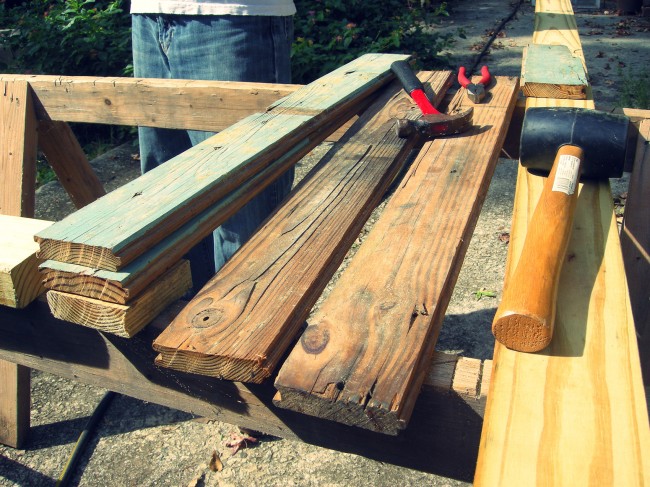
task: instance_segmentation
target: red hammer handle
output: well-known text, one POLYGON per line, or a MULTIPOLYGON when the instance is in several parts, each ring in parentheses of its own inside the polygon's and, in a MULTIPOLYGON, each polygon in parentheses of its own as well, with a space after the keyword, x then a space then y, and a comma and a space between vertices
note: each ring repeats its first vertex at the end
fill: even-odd
POLYGON ((424 87, 420 81, 413 72, 409 64, 405 61, 396 61, 391 64, 391 69, 400 81, 405 90, 417 104, 424 115, 435 114, 441 113, 431 104, 424 91, 424 87))

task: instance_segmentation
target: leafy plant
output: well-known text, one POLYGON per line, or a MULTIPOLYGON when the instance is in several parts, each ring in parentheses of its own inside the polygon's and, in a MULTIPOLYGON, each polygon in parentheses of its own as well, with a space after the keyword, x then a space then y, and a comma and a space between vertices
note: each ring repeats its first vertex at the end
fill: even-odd
POLYGON ((121 7, 124 2, 120 0, 34 0, 9 9, 0 3, 0 28, 4 30, 0 41, 3 47, 13 54, 4 61, 6 71, 18 73, 109 76, 121 75, 131 58, 130 17, 121 7))
POLYGON ((374 52, 389 53, 408 53, 414 55, 420 66, 424 65, 428 68, 446 63, 438 54, 453 42, 453 34, 439 35, 432 27, 437 17, 448 15, 445 2, 436 6, 426 0, 386 0, 371 2, 356 0, 296 0, 297 14, 294 20, 295 36, 292 52, 292 76, 295 83, 307 83, 327 73, 364 53, 374 52))

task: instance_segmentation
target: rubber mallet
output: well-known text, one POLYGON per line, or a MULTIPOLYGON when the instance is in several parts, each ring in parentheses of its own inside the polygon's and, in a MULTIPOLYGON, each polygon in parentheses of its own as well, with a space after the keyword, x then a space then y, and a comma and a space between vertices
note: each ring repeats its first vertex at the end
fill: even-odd
POLYGON ((579 180, 621 177, 625 158, 629 121, 627 117, 586 109, 557 107, 549 108, 534 107, 526 110, 520 141, 520 163, 532 173, 549 176, 530 220, 520 256, 514 271, 506 280, 503 295, 492 325, 492 331, 496 339, 510 349, 526 352, 540 351, 549 345, 553 335, 559 279, 573 225, 573 218, 578 198, 579 180))

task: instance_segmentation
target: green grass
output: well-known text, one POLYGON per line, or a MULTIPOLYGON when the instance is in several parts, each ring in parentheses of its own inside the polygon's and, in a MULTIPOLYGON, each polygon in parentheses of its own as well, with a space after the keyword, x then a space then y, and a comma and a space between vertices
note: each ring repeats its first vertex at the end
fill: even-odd
POLYGON ((620 72, 621 82, 621 91, 619 103, 621 107, 629 108, 650 109, 650 68, 643 68, 638 70, 632 69, 626 72, 620 72))

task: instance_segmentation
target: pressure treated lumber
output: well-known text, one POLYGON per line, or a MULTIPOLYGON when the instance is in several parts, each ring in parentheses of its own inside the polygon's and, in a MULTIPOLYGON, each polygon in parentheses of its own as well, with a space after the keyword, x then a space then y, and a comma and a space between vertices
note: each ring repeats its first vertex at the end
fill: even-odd
POLYGON ((33 238, 35 233, 52 224, 52 222, 5 215, 0 215, 0 271, 0 305, 8 306, 16 308, 23 308, 45 291, 38 269, 39 262, 35 255, 38 247, 33 238))
MULTIPOLYGON (((260 385, 215 380, 155 366, 151 343, 185 303, 179 302, 161 315, 133 338, 126 340, 53 318, 46 304, 38 300, 24 310, 0 308, 0 359, 12 360, 26 366, 150 402, 185 411, 195 416, 202 416, 281 437, 360 455, 380 461, 435 473, 467 482, 472 478, 481 426, 481 405, 485 402, 479 367, 449 355, 439 355, 429 373, 418 402, 410 428, 396 438, 350 427, 276 408, 270 403, 275 392, 271 383, 260 385), (467 386, 458 388, 452 384, 458 376, 467 376, 467 386)), ((488 367, 489 361, 484 361, 482 369, 488 367)))
MULTIPOLYGON (((372 229, 328 297, 309 321, 308 326, 280 369, 275 385, 282 396, 277 405, 315 416, 394 435, 406 428, 432 355, 442 321, 493 172, 515 103, 518 79, 497 77, 485 103, 474 105, 474 127, 461 135, 437 139, 425 145, 372 229)), ((461 89, 452 103, 455 107, 461 100, 470 105, 461 89)))
POLYGON ((0 83, 0 137, 2 143, 0 155, 0 214, 29 217, 33 217, 35 203, 36 157, 37 135, 36 129, 37 123, 34 111, 30 89, 27 83, 23 81, 8 81, 0 83))
POLYGON ((631 306, 636 328, 644 383, 650 385, 650 224, 650 119, 641 121, 639 128, 639 136, 636 148, 636 158, 630 180, 623 224, 621 231, 621 245, 630 295, 631 306))
POLYGON ((586 99, 586 89, 588 85, 588 80, 582 60, 578 57, 574 57, 568 47, 563 45, 552 45, 530 44, 524 49, 521 82, 521 88, 524 95, 528 97, 567 99, 586 99))
MULTIPOLYGON (((152 345, 160 353, 156 364, 188 372, 235 380, 259 383, 269 376, 294 339, 313 305, 336 270, 367 219, 399 171, 417 140, 398 138, 395 129, 395 115, 411 105, 401 87, 394 83, 360 118, 351 130, 356 133, 330 150, 313 175, 299 186, 273 216, 206 285, 152 345)), ((429 77, 439 101, 451 82, 451 72, 439 72, 429 77)))
MULTIPOLYGON (((513 485, 563 485, 570 486, 590 484, 608 486, 647 484, 650 477, 650 431, 635 334, 609 182, 580 183, 574 226, 560 281, 554 337, 549 347, 536 354, 514 352, 496 342, 492 375, 475 478, 476 486, 513 485)), ((519 168, 505 284, 517 264, 527 229, 527 224, 542 190, 544 178, 531 175, 519 168)), ((539 38, 568 45, 573 53, 581 50, 570 3, 538 1, 534 42, 540 42, 539 38)), ((590 89, 586 101, 529 98, 527 106, 568 106, 593 108, 590 89)))
POLYGON ((49 164, 57 176, 60 183, 70 197, 76 208, 81 208, 94 201, 106 193, 101 182, 94 171, 74 134, 67 123, 58 121, 40 121, 38 125, 38 143, 49 164))
POLYGON ((360 104, 391 78, 390 65, 394 60, 408 58, 402 55, 365 55, 280 100, 264 113, 252 115, 71 215, 37 236, 41 258, 55 260, 115 271, 120 269, 177 229, 194 216, 216 202, 257 173, 281 161, 285 170, 296 161, 306 148, 315 146, 329 134, 322 129, 336 121, 340 124, 359 109, 360 104))
POLYGON ((191 275, 189 261, 182 260, 160 277, 156 283, 132 300, 123 305, 119 305, 77 295, 55 291, 47 291, 47 299, 53 316, 60 319, 116 335, 129 338, 137 333, 169 305, 183 296, 192 286, 191 275))
POLYGON ((37 99, 37 117, 42 120, 95 123, 117 125, 132 125, 177 129, 190 129, 218 132, 228 127, 253 113, 262 112, 277 100, 294 92, 299 86, 295 85, 195 80, 181 80, 104 77, 76 77, 53 75, 28 75, 0 74, 0 82, 25 81, 31 87, 37 99))

